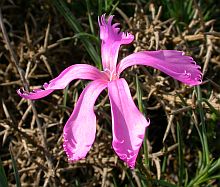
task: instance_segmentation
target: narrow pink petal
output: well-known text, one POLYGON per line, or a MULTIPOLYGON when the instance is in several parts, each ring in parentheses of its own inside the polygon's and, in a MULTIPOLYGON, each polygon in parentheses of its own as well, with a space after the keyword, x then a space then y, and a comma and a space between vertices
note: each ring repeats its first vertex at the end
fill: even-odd
POLYGON ((109 82, 108 87, 111 106, 112 119, 113 131, 113 148, 120 158, 124 161, 132 168, 135 166, 135 162, 144 137, 145 132, 145 128, 151 123, 145 119, 145 118, 135 105, 131 96, 129 88, 127 82, 123 79, 120 79, 109 82))
POLYGON ((49 83, 50 84, 46 83, 43 85, 43 89, 40 89, 34 90, 31 92, 30 93, 20 89, 16 92, 22 97, 26 99, 38 99, 44 97, 48 95, 55 90, 60 89, 64 89, 72 80, 77 79, 86 79, 91 80, 102 79, 106 79, 105 74, 101 72, 96 68, 90 65, 84 64, 77 64, 70 66, 60 73, 60 75, 49 82, 49 83))
POLYGON ((80 96, 79 100, 77 102, 73 112, 65 125, 63 134, 64 138, 64 142, 63 146, 66 153, 70 161, 76 161, 82 158, 84 158, 90 149, 93 143, 95 138, 96 126, 96 117, 94 113, 94 105, 96 100, 98 96, 102 91, 104 89, 107 87, 107 82, 103 80, 96 80, 88 84, 88 85, 83 91, 80 96))
POLYGON ((130 66, 135 65, 143 65, 150 66, 157 69, 182 82, 191 86, 200 84, 202 81, 202 74, 200 70, 201 68, 200 66, 196 64, 192 57, 188 56, 185 56, 183 52, 174 50, 161 50, 157 51, 145 51, 134 53, 128 56, 121 60, 117 67, 117 73, 119 74, 125 69, 130 66))
POLYGON ((134 38, 134 37, 132 34, 123 32, 120 32, 120 28, 117 27, 121 24, 117 23, 116 23, 112 25, 112 22, 113 16, 110 16, 106 22, 106 20, 105 15, 102 15, 99 19, 100 34, 100 38, 102 41, 101 51, 102 61, 103 66, 104 70, 109 69, 107 70, 113 71, 115 70, 118 56, 118 52, 121 44, 128 44, 132 42, 134 38))

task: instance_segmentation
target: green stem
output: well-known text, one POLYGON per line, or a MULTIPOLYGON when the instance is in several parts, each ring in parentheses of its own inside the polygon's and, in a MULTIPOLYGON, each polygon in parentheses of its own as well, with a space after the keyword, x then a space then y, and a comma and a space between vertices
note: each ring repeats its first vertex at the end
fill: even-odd
POLYGON ((204 162, 205 165, 210 163, 209 151, 207 139, 206 132, 205 121, 205 117, 202 105, 202 96, 200 86, 195 87, 197 88, 198 99, 197 102, 198 100, 199 111, 201 122, 202 130, 201 128, 202 132, 201 130, 202 140, 200 141, 203 141, 203 146, 204 144, 203 149, 204 149, 203 151, 205 155, 204 162))
POLYGON ((89 0, 86 0, 86 4, 88 13, 89 21, 91 32, 92 34, 96 34, 94 32, 94 28, 91 16, 91 13, 89 0))
MULTIPOLYGON (((138 78, 137 74, 136 77, 136 88, 137 92, 136 93, 137 95, 138 105, 140 112, 144 113, 144 109, 142 99, 142 92, 138 78)), ((148 150, 147 141, 148 135, 148 131, 146 128, 146 130, 143 143, 144 153, 144 159, 145 157, 144 161, 146 168, 149 169, 149 161, 148 150)))

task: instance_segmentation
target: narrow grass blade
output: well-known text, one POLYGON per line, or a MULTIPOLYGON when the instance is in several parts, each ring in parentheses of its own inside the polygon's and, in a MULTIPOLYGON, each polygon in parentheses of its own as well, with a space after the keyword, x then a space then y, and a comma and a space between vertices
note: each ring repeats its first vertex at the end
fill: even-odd
MULTIPOLYGON (((63 15, 67 22, 75 33, 82 33, 83 31, 83 30, 76 18, 73 15, 69 9, 66 4, 63 0, 51 0, 51 2, 58 10, 61 14, 62 15, 63 15)), ((88 39, 81 37, 83 38, 80 38, 85 48, 94 62, 96 66, 100 69, 101 69, 101 59, 94 47, 92 43, 88 41, 88 39)))
POLYGON ((95 36, 91 34, 82 32, 76 34, 72 37, 66 37, 59 40, 56 42, 61 42, 74 39, 77 38, 81 39, 82 38, 86 38, 90 40, 92 41, 90 42, 95 42, 98 46, 99 42, 99 39, 95 36))
POLYGON ((188 187, 199 186, 203 183, 208 181, 211 180, 219 178, 219 174, 218 174, 220 171, 220 157, 219 159, 213 162, 214 161, 210 161, 210 163, 206 165, 206 167, 202 170, 201 170, 199 174, 196 175, 194 179, 193 178, 187 186, 188 187))
POLYGON ((210 157, 208 145, 206 132, 205 121, 205 117, 202 105, 202 98, 200 86, 198 86, 196 87, 197 93, 198 108, 199 112, 201 121, 201 133, 202 137, 201 141, 203 142, 203 145, 204 163, 202 164, 206 165, 210 163, 210 157))
POLYGON ((178 150, 178 172, 179 182, 179 186, 182 186, 183 182, 184 168, 183 153, 183 143, 181 131, 181 128, 178 122, 177 123, 177 134, 178 150))
POLYGON ((2 164, 1 157, 0 158, 0 186, 3 187, 8 187, 7 178, 5 173, 4 168, 2 164))
POLYGON ((67 85, 67 86, 63 91, 64 96, 63 99, 63 106, 62 111, 63 115, 62 113, 63 116, 66 109, 67 105, 66 106, 67 102, 68 96, 69 85, 67 85))
POLYGON ((188 171, 185 167, 185 178, 184 187, 187 187, 188 182, 189 178, 188 173, 188 171))
POLYGON ((219 116, 220 118, 220 112, 213 107, 209 102, 207 99, 203 98, 202 97, 202 101, 206 103, 212 112, 216 114, 218 118, 219 116))
MULTIPOLYGON (((139 110, 143 113, 145 113, 144 110, 142 99, 142 92, 138 78, 137 74, 136 77, 136 91, 138 103, 139 110)), ((149 168, 149 159, 148 152, 147 139, 148 135, 147 130, 146 131, 143 143, 144 151, 144 158, 146 159, 144 159, 146 167, 147 167, 148 170, 149 168)))
POLYGON ((90 4, 89 0, 86 0, 86 3, 88 15, 89 20, 90 28, 92 34, 96 34, 94 32, 94 28, 92 19, 91 15, 90 4))
POLYGON ((12 164, 14 172, 16 184, 17 187, 21 187, 20 179, 17 167, 16 161, 15 160, 10 146, 9 145, 9 149, 12 161, 12 164))
POLYGON ((102 13, 103 5, 103 0, 98 0, 98 15, 99 17, 102 13))
POLYGON ((167 164, 167 157, 168 159, 167 155, 164 155, 162 163, 161 173, 165 173, 167 164))
POLYGON ((134 183, 132 182, 134 181, 131 176, 130 172, 126 171, 128 170, 123 170, 125 171, 125 174, 129 180, 130 185, 131 187, 135 187, 134 183))
POLYGON ((136 91, 138 103, 138 107, 141 112, 144 113, 144 109, 142 101, 142 92, 138 78, 137 74, 136 76, 136 80, 135 78, 136 82, 136 91))
POLYGON ((111 15, 112 15, 119 3, 119 1, 117 1, 113 6, 112 4, 112 8, 110 14, 111 15))

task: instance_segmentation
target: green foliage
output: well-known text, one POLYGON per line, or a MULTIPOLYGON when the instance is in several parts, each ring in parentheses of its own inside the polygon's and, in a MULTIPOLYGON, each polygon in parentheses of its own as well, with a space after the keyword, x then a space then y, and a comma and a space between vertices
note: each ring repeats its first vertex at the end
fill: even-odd
POLYGON ((163 7, 168 11, 164 11, 168 14, 166 16, 173 18, 174 18, 180 23, 189 23, 189 22, 192 18, 194 13, 193 4, 193 0, 177 0, 179 1, 171 0, 162 0, 162 3, 163 7))
POLYGON ((156 2, 158 3, 156 4, 164 6, 163 7, 164 17, 165 20, 170 18, 174 18, 177 22, 178 27, 182 30, 187 26, 193 18, 194 15, 196 10, 198 10, 204 21, 212 19, 214 15, 216 7, 214 1, 206 1, 202 0, 198 1, 198 3, 197 5, 197 1, 191 0, 177 0, 179 1, 173 0, 161 0, 156 2))
MULTIPOLYGON (((14 170, 14 174, 16 183, 16 187, 21 187, 20 178, 18 172, 18 170, 16 162, 14 157, 11 151, 11 148, 9 147, 11 157, 13 170, 14 170)), ((2 164, 1 157, 0 158, 0 187, 8 187, 7 177, 6 176, 4 168, 2 164)))
POLYGON ((6 176, 4 168, 2 164, 1 157, 0 158, 0 186, 3 187, 8 187, 7 177, 6 176))
POLYGON ((10 147, 9 148, 11 157, 13 169, 14 171, 14 173, 16 184, 17 187, 21 187, 20 179, 17 166, 16 162, 10 147))
MULTIPOLYGON (((83 30, 79 22, 78 21, 71 12, 68 7, 66 3, 62 0, 52 0, 51 2, 59 11, 61 15, 65 18, 67 22, 76 34, 83 33, 83 30)), ((86 38, 80 37, 81 40, 84 45, 85 48, 89 54, 96 66, 101 69, 101 61, 100 57, 94 47, 92 43, 88 40, 86 38)), ((92 23, 90 17, 90 27, 92 23)), ((93 27, 92 30, 93 32, 93 27)))

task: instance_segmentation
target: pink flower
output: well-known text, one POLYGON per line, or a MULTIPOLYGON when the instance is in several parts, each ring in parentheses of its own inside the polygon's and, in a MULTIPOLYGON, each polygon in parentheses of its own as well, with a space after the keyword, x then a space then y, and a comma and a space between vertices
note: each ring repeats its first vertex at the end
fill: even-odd
POLYGON ((150 123, 137 108, 134 103, 127 83, 124 79, 120 77, 121 72, 128 67, 134 65, 143 65, 150 66, 157 69, 186 84, 193 86, 201 83, 202 75, 199 67, 191 57, 185 56, 182 52, 174 50, 145 51, 134 53, 124 58, 117 65, 117 60, 119 49, 122 44, 128 44, 132 42, 134 38, 133 34, 121 32, 118 27, 119 23, 112 24, 113 16, 110 16, 106 22, 105 15, 102 15, 99 19, 100 37, 102 41, 101 48, 103 71, 98 70, 97 68, 90 65, 82 64, 75 64, 65 69, 58 77, 43 85, 43 89, 39 89, 29 93, 23 90, 18 90, 17 93, 22 97, 28 99, 38 99, 47 96, 55 90, 64 89, 73 79, 84 79, 93 80, 86 87, 81 94, 71 115, 64 128, 64 142, 63 146, 69 160, 76 161, 85 157, 90 149, 95 139, 96 127, 96 117, 94 113, 94 105, 97 98, 102 91, 107 87, 111 106, 113 141, 112 146, 118 156, 132 168, 135 166, 135 162, 140 148, 142 144, 146 128, 150 123))

